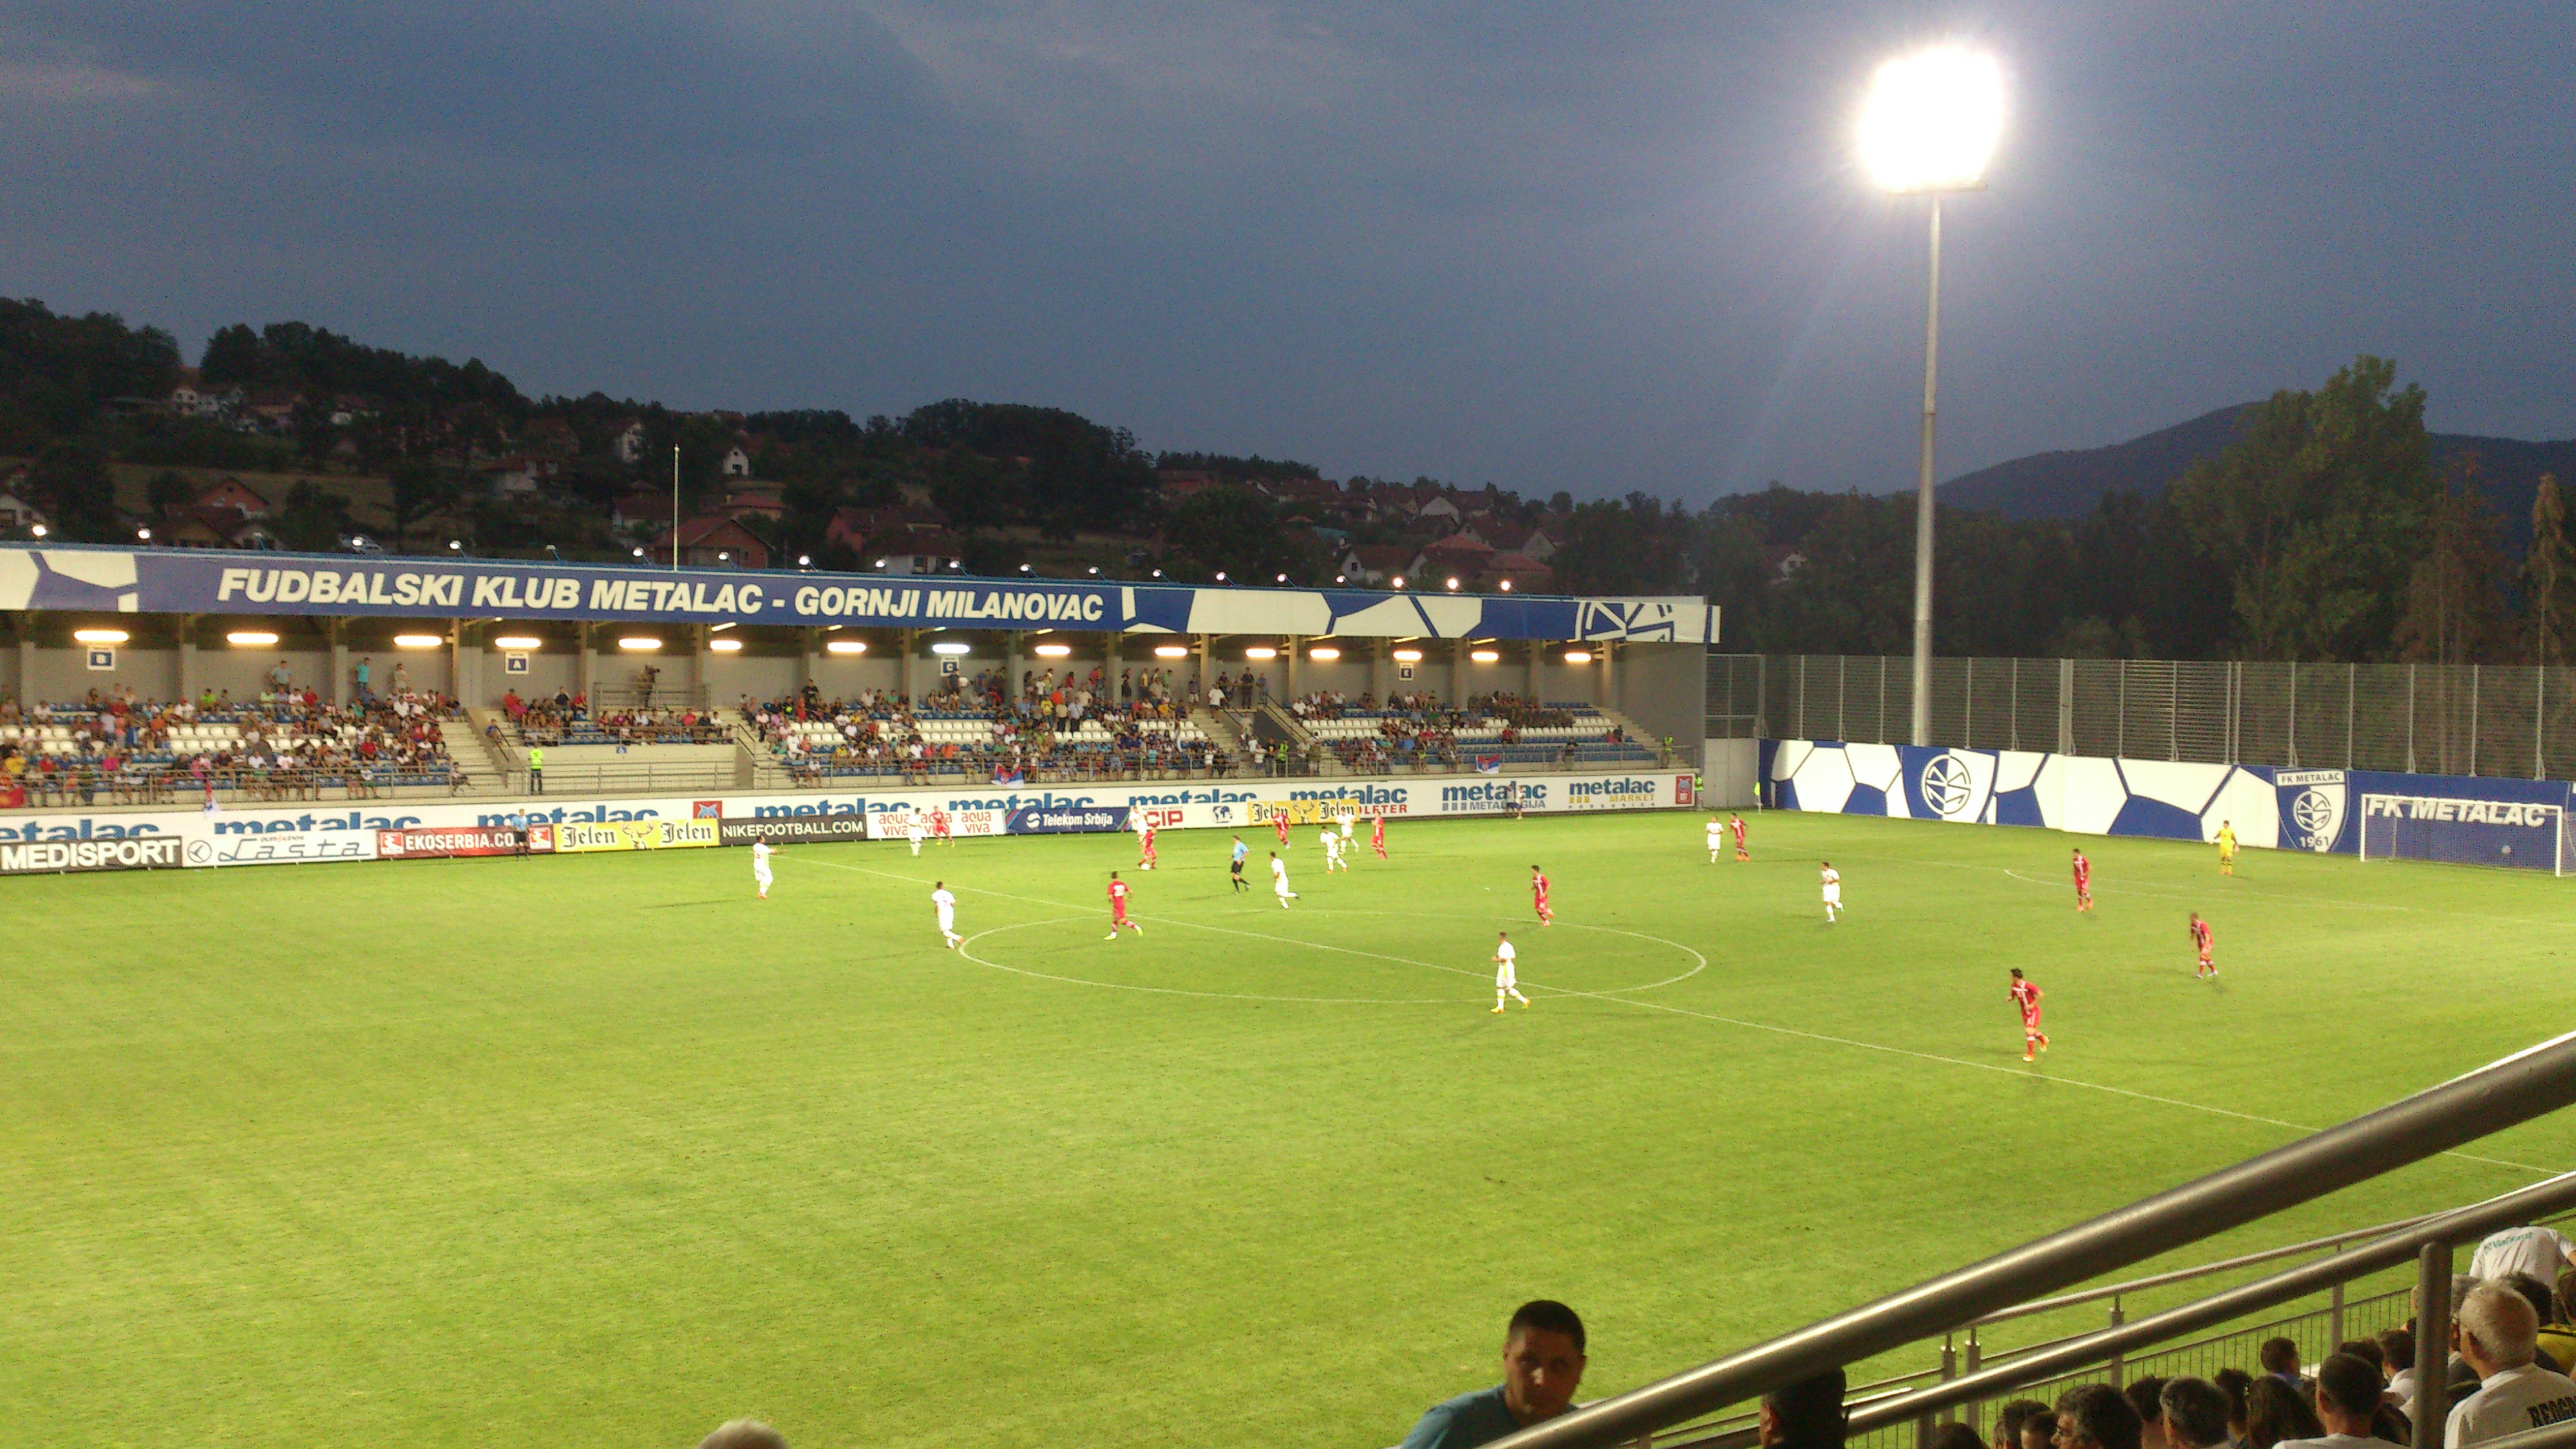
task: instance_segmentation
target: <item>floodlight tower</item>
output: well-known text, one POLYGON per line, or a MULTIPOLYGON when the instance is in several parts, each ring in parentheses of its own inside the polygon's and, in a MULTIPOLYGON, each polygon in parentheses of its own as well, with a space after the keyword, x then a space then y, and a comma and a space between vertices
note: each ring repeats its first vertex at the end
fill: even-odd
POLYGON ((1932 632, 1934 481, 1942 196, 1949 192, 1979 189, 2001 133, 2004 105, 2001 67, 1991 58, 1957 47, 1940 47, 1888 62, 1878 70, 1860 124, 1862 160, 1876 181, 1892 193, 1930 196, 1929 286, 1919 467, 1910 741, 1917 746, 1929 744, 1929 681, 1932 632))

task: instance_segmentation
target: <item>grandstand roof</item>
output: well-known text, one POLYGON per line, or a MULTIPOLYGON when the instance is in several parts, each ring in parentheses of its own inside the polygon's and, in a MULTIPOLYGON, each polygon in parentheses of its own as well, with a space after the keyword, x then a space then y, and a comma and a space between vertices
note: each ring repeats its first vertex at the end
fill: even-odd
POLYGON ((1367 589, 1245 588, 942 575, 840 574, 805 570, 681 569, 454 558, 291 554, 266 552, 0 545, 0 609, 695 623, 1016 629, 1026 626, 1096 632, 1569 640, 1618 639, 1696 644, 1718 639, 1718 610, 1695 597, 1595 598, 1402 592, 1367 589))

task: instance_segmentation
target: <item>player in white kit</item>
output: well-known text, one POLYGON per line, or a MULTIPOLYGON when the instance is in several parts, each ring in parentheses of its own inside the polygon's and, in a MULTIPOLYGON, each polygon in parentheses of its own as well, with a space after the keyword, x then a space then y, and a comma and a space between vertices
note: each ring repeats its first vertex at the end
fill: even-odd
POLYGON ((1719 862, 1723 842, 1724 828, 1722 821, 1713 816, 1706 822, 1706 846, 1709 853, 1709 861, 1713 864, 1719 862))
POLYGON ((765 900, 768 896, 773 877, 770 861, 775 852, 766 841, 756 841, 751 850, 753 872, 758 888, 759 898, 765 900))
POLYGON ((1274 851, 1270 855, 1270 869, 1274 882, 1274 894, 1283 910, 1289 901, 1300 897, 1290 889, 1285 864, 1274 851))
POLYGON ((1508 932, 1498 932, 1498 943, 1492 958, 1497 967, 1496 980, 1496 1006, 1491 1010, 1498 1014, 1504 1012, 1506 998, 1518 1000, 1526 1010, 1531 1002, 1516 989, 1516 949, 1508 940, 1508 932))
POLYGON ((1842 906, 1840 874, 1827 861, 1821 863, 1821 887, 1823 903, 1828 922, 1832 924, 1842 906))
POLYGON ((917 811, 909 816, 905 833, 912 855, 918 857, 928 834, 925 818, 917 811))
POLYGON ((1344 849, 1347 850, 1352 844, 1355 821, 1355 812, 1346 809, 1339 817, 1339 832, 1344 849))
POLYGON ((1342 859, 1342 839, 1329 824, 1319 829, 1319 837, 1325 860, 1325 869, 1328 875, 1337 869, 1348 869, 1342 859))
POLYGON ((954 930, 956 900, 952 893, 946 890, 944 882, 935 881, 931 899, 936 909, 939 927, 946 947, 952 949, 960 949, 961 939, 954 930))

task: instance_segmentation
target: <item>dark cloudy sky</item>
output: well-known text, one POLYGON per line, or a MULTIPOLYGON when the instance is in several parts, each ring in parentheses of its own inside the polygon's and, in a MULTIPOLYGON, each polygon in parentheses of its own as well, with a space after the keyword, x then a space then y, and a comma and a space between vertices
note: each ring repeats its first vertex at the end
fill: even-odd
POLYGON ((1873 196, 1850 154, 1854 113, 1873 65, 1928 40, 1968 39, 1998 54, 2013 79, 2012 124, 1989 191, 1951 204, 1945 302, 1944 475, 2037 449, 2105 443, 2278 387, 2309 385, 2362 349, 2389 354, 2430 390, 2438 429, 2538 438, 2576 435, 2575 5, 2290 4, 1235 4, 404 0, 0 0, 0 291, 167 325, 193 350, 221 323, 301 318, 390 346, 486 359, 531 391, 604 390, 691 406, 834 406, 865 415, 953 395, 1062 405, 1133 428, 1148 447, 1286 453, 1346 472, 1691 498, 1765 484, 1880 489, 1910 482, 1920 358, 1924 204, 1873 196))

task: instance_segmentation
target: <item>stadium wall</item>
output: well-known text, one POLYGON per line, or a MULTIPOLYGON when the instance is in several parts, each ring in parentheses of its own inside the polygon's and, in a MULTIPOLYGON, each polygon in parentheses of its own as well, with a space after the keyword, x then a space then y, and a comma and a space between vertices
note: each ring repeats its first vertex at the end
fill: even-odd
POLYGON ((2208 841, 2228 821, 2244 846, 2355 854, 2361 839, 2360 803, 2365 796, 2394 796, 2411 800, 2543 805, 2565 810, 2572 802, 2568 782, 2336 769, 2302 769, 1830 741, 1766 739, 1760 742, 1765 803, 1772 808, 2055 829, 2071 833, 2208 841))
POLYGON ((545 848, 572 851, 680 848, 745 843, 766 828, 773 838, 882 838, 916 813, 949 811, 958 834, 991 835, 1127 828, 1138 810, 1159 828, 1249 831, 1283 808, 1301 826, 1346 811, 1401 820, 1501 814, 1516 802, 1525 814, 1697 808, 1693 773, 1682 769, 1582 775, 1461 775, 1342 780, 1313 778, 1042 788, 1002 786, 849 792, 723 793, 633 798, 307 805, 199 812, 32 812, 0 822, 0 874, 187 866, 204 867, 356 861, 401 856, 502 853, 489 848, 446 849, 440 839, 501 829, 515 806, 545 830, 545 848))

